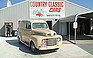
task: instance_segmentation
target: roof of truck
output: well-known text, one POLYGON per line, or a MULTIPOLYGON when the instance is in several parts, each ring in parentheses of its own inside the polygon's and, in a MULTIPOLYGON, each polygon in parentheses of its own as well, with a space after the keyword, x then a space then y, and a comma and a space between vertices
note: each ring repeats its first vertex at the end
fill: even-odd
POLYGON ((29 21, 33 23, 40 22, 46 23, 46 21, 44 20, 32 19, 34 20, 30 19, 22 19, 18 21, 29 21))

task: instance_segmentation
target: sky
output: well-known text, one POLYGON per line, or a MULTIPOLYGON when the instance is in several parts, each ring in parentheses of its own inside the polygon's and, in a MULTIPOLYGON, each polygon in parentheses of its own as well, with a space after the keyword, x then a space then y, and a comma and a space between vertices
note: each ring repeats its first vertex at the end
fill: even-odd
MULTIPOLYGON (((89 9, 93 10, 93 0, 67 0, 69 1, 79 5, 89 9)), ((0 9, 6 7, 7 1, 8 0, 0 0, 0 9)), ((24 0, 9 0, 13 3, 12 4, 20 3, 18 2, 26 1, 24 0)), ((43 1, 44 0, 42 0, 42 1, 43 1)))
POLYGON ((89 9, 93 10, 93 0, 67 0, 69 1, 79 5, 89 9))
MULTIPOLYGON (((7 0, 0 0, 0 9, 6 7, 7 3, 7 0)), ((26 0, 10 0, 12 4, 12 5, 20 2, 24 1, 26 0)))

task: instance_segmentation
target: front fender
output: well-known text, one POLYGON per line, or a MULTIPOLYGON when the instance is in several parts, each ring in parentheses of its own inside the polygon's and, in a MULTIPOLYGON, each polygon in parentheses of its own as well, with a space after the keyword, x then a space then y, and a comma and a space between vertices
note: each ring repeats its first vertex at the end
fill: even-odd
POLYGON ((37 49, 38 49, 42 42, 42 39, 46 37, 42 36, 37 36, 35 35, 30 37, 30 43, 32 41, 37 49))

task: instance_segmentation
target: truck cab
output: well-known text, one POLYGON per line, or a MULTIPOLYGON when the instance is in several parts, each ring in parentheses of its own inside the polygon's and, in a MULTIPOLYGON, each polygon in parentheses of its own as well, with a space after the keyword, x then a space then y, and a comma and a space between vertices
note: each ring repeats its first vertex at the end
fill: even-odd
POLYGON ((60 48, 62 44, 62 36, 58 35, 57 34, 55 31, 49 29, 47 22, 43 20, 32 20, 28 19, 30 20, 19 20, 18 25, 19 25, 18 28, 18 32, 17 36, 20 44, 21 43, 22 43, 31 48, 31 51, 34 52, 34 53, 39 51, 40 50, 48 50, 55 49, 56 50, 60 48))

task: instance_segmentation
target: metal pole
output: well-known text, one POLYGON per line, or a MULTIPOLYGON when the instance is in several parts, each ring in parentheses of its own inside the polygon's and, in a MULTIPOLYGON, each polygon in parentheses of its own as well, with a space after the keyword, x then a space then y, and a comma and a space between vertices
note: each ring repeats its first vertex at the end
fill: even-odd
POLYGON ((74 41, 76 45, 76 27, 75 29, 75 40, 74 41))
MULTIPOLYGON (((77 31, 76 33, 77 29, 75 27, 75 40, 74 41, 76 45, 76 37, 77 33, 76 35, 77 31)), ((75 19, 75 23, 77 20, 79 15, 76 15, 75 19)))
POLYGON ((69 23, 69 41, 70 39, 70 21, 69 23))

